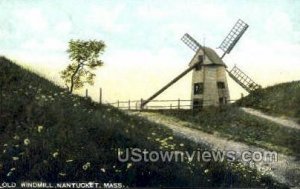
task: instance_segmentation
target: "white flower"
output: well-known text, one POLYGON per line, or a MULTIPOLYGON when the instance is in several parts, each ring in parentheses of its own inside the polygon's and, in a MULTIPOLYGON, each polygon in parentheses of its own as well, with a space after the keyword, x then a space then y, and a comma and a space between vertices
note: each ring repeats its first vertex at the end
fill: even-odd
POLYGON ((41 125, 37 126, 38 133, 41 133, 42 129, 43 131, 43 127, 44 126, 41 125))
POLYGON ((15 168, 11 168, 10 171, 15 171, 17 169, 15 168))
POLYGON ((99 169, 104 173, 107 171, 103 168, 99 169))
POLYGON ((171 136, 167 138, 170 140, 173 140, 173 137, 171 136))
POLYGON ((13 157, 11 158, 15 161, 19 160, 19 157, 13 157))
POLYGON ((60 172, 59 175, 63 177, 67 175, 68 174, 60 172))
POLYGON ((51 155, 55 158, 60 154, 57 152, 55 152, 51 155))
POLYGON ((185 145, 182 143, 179 145, 182 147, 185 145))
POLYGON ((69 163, 74 161, 70 159, 71 160, 66 160, 66 163, 69 163))
POLYGON ((12 174, 12 172, 8 172, 10 173, 7 173, 7 177, 10 177, 12 174))
POLYGON ((83 170, 88 170, 86 169, 90 168, 90 162, 88 162, 82 166, 83 170))
POLYGON ((24 145, 26 145, 26 146, 30 144, 30 140, 27 138, 25 139, 24 140, 24 145))
POLYGON ((128 163, 127 165, 127 169, 130 169, 128 168, 132 167, 132 163, 128 163))
POLYGON ((17 135, 16 134, 13 138, 16 140, 19 140, 21 138, 17 135))
POLYGON ((2 146, 6 147, 9 145, 5 144, 2 146))
POLYGON ((206 169, 205 168, 204 173, 208 173, 209 171, 210 170, 206 169))

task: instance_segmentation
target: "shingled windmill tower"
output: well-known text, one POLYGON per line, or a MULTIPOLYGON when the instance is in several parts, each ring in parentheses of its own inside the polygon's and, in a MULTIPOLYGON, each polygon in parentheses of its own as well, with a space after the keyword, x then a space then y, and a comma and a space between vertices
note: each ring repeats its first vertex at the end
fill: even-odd
POLYGON ((189 64, 190 67, 196 66, 193 70, 192 77, 192 86, 191 97, 193 105, 193 108, 201 108, 207 106, 218 106, 226 103, 230 99, 229 92, 226 75, 226 65, 213 49, 206 47, 202 46, 197 42, 189 35, 186 33, 182 39, 187 45, 193 49, 196 53, 193 58, 189 64), (196 46, 190 45, 192 40, 196 46))
POLYGON ((193 109, 200 109, 209 106, 218 106, 226 104, 230 99, 226 73, 243 88, 249 93, 261 87, 257 84, 254 81, 238 68, 235 66, 229 71, 222 59, 225 55, 230 53, 233 48, 242 36, 249 26, 246 23, 239 19, 219 47, 223 51, 223 55, 221 57, 212 49, 201 45, 187 33, 182 37, 182 41, 196 53, 189 64, 189 68, 187 69, 161 89, 149 98, 141 103, 141 109, 149 102, 160 94, 169 87, 188 73, 193 70, 192 79, 192 87, 191 96, 193 109))

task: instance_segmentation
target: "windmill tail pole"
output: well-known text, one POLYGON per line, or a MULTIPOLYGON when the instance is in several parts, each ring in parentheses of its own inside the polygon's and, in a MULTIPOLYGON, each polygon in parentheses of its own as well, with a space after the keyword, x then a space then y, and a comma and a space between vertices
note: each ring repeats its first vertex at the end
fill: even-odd
POLYGON ((180 79, 192 70, 198 65, 196 64, 194 64, 194 65, 190 67, 183 72, 175 78, 162 88, 146 100, 141 103, 141 109, 148 103, 152 100, 159 95, 173 84, 177 82, 180 79))

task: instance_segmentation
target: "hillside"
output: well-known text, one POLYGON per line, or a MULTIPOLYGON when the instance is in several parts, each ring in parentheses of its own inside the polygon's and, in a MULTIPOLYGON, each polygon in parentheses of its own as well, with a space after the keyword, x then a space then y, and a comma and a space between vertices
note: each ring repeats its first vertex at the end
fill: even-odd
POLYGON ((100 105, 80 96, 73 95, 49 81, 29 71, 24 69, 1 56, 0 61, 0 84, 1 88, 0 115, 0 180, 8 181, 46 181, 51 182, 74 181, 120 182, 127 186, 219 186, 284 188, 284 186, 275 182, 269 177, 260 175, 254 170, 235 162, 204 162, 200 161, 169 162, 164 162, 160 160, 156 162, 120 162, 117 158, 118 147, 123 151, 127 148, 136 148, 159 151, 174 150, 189 151, 209 148, 172 135, 172 131, 160 125, 145 120, 136 116, 130 116, 121 111, 110 106, 100 105))
POLYGON ((268 113, 292 117, 297 118, 300 124, 300 81, 292 81, 294 82, 283 83, 268 87, 264 89, 258 90, 252 93, 238 101, 236 103, 241 106, 251 107, 257 109, 261 110, 268 113))
POLYGON ((200 112, 193 112, 189 110, 176 110, 172 111, 164 110, 160 111, 161 114, 177 118, 184 121, 191 123, 189 126, 211 134, 215 134, 232 140, 246 143, 246 144, 258 146, 266 149, 273 150, 288 155, 292 155, 300 158, 300 139, 299 141, 300 130, 291 128, 284 127, 272 122, 246 113, 236 106, 230 106, 221 109, 217 108, 209 108, 200 112))

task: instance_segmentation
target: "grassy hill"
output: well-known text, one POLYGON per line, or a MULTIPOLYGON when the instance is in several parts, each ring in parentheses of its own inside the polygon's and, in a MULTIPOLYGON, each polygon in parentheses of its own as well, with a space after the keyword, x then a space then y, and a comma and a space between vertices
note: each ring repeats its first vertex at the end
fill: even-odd
POLYGON ((160 160, 156 162, 120 162, 117 158, 117 149, 136 148, 151 150, 176 150, 187 151, 208 149, 204 146, 197 145, 173 135, 171 130, 138 117, 130 116, 125 113, 110 106, 100 105, 80 96, 73 95, 49 81, 13 63, 4 57, 0 57, 0 176, 0 181, 48 181, 52 182, 73 181, 120 182, 127 186, 218 186, 285 188, 285 186, 277 183, 267 176, 259 175, 256 171, 236 162, 208 162, 196 161, 191 162, 185 161, 181 163, 172 161, 167 163, 160 160))
POLYGON ((209 108, 199 112, 193 112, 190 110, 178 110, 168 111, 170 110, 160 111, 162 114, 175 117, 187 122, 191 123, 189 126, 211 134, 216 134, 229 139, 242 142, 272 150, 289 155, 292 155, 300 158, 300 138, 299 140, 300 131, 296 129, 283 127, 270 121, 248 114, 241 110, 235 106, 230 106, 221 109, 217 108, 209 108))
POLYGON ((300 81, 294 81, 292 82, 284 83, 268 87, 264 89, 258 90, 243 98, 237 102, 238 105, 243 106, 255 108, 272 114, 283 115, 296 118, 300 121, 300 81))

